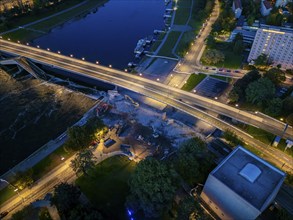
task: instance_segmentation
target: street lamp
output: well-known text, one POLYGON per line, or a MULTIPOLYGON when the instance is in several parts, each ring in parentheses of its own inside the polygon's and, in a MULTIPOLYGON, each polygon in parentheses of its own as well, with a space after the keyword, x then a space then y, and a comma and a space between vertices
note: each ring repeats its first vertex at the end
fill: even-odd
POLYGON ((99 64, 99 61, 96 61, 96 64, 99 64))
POLYGON ((59 54, 62 52, 58 51, 56 52, 59 54))
POLYGON ((139 76, 142 76, 142 73, 139 73, 139 76))
POLYGON ((40 48, 39 44, 38 46, 37 44, 37 48, 40 48))
POLYGON ((82 60, 84 61, 85 59, 83 56, 82 60))
POLYGON ((70 53, 70 57, 73 57, 72 53, 71 55, 70 53))
POLYGON ((112 65, 110 63, 109 67, 112 68, 112 65))
POLYGON ((160 81, 159 77, 158 79, 157 77, 157 81, 160 81))
POLYGON ((47 48, 48 51, 50 51, 50 48, 47 48))
POLYGON ((237 107, 240 105, 236 104, 234 105, 237 107))

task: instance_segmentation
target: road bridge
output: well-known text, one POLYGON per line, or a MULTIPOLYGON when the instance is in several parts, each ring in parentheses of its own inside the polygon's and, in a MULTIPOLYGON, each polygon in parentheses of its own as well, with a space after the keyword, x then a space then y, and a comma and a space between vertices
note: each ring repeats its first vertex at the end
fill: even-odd
POLYGON ((33 76, 38 79, 42 79, 46 80, 47 78, 46 73, 32 62, 27 59, 24 57, 17 57, 13 58, 10 58, 2 60, 0 60, 0 64, 3 65, 17 65, 28 72, 29 73, 33 76))
MULTIPOLYGON (((282 135, 286 125, 281 121, 265 116, 240 110, 212 99, 206 98, 189 92, 183 91, 161 83, 128 73, 81 60, 37 48, 0 39, 0 50, 15 56, 23 56, 36 63, 46 65, 88 78, 98 80, 125 88, 167 104, 196 117, 222 130, 232 130, 240 137, 253 146, 262 146, 262 151, 271 155, 276 155, 277 150, 272 149, 260 142, 256 140, 251 136, 230 124, 197 107, 200 107, 234 119, 257 127, 277 135, 282 135)), ((279 165, 284 167, 292 170, 293 161, 291 157, 283 159, 288 156, 283 153, 278 151, 277 156, 274 162, 279 165)), ((292 126, 289 126, 283 136, 287 138, 292 136, 293 132, 292 126)))

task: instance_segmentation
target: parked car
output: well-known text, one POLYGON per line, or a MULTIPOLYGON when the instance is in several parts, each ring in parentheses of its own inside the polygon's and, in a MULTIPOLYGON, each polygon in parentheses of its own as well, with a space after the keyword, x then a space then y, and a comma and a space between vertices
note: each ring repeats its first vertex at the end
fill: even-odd
POLYGON ((227 72, 231 72, 231 70, 227 70, 227 72))

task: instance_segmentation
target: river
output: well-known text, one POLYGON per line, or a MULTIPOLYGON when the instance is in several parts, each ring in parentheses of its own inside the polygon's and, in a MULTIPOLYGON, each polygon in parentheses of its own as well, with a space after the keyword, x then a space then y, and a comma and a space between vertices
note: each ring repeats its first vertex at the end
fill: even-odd
POLYGON ((79 58, 83 57, 87 60, 93 62, 99 61, 100 64, 107 66, 111 64, 113 68, 124 69, 130 61, 134 61, 134 49, 139 39, 152 35, 154 30, 164 28, 164 24, 163 15, 166 8, 164 0, 111 0, 102 6, 86 15, 76 18, 60 26, 55 28, 49 33, 33 41, 34 45, 39 45, 43 48, 49 48, 53 51, 61 51, 62 54, 68 55, 73 54, 74 57, 79 58))

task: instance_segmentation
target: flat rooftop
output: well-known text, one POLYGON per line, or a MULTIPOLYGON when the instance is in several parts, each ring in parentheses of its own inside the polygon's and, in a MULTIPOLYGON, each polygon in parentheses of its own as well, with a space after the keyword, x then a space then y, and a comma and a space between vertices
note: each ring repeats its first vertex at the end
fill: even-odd
POLYGON ((279 189, 285 177, 285 173, 276 168, 258 157, 242 147, 238 147, 220 164, 211 172, 211 176, 212 175, 260 211, 261 209, 268 198, 274 191, 279 189))

